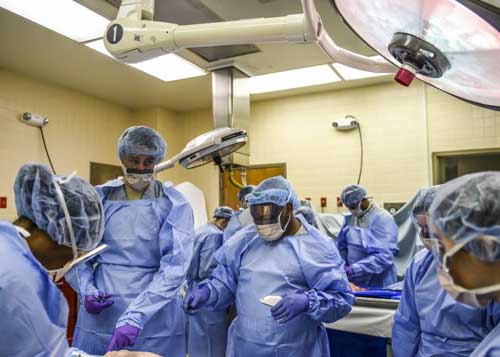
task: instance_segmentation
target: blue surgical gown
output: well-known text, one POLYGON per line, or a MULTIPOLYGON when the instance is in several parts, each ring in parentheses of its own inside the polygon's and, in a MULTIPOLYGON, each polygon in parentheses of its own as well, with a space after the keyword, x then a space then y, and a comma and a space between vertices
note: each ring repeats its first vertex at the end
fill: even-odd
POLYGON ((253 224, 253 220, 250 214, 249 208, 245 210, 241 210, 234 212, 224 232, 224 243, 237 232, 250 224, 253 224))
MULTIPOLYGON (((227 332, 228 326, 226 321, 227 309, 224 308, 214 311, 203 310, 194 315, 189 316, 188 353, 190 357, 220 357, 225 355, 227 339, 227 332)), ((192 289, 209 275, 218 264, 213 255, 223 245, 223 232, 219 227, 212 223, 208 223, 196 229, 195 238, 195 245, 193 257, 187 275, 188 290, 192 289)))
POLYGON ((398 243, 398 228, 392 216, 383 209, 373 204, 361 218, 357 218, 353 216, 347 216, 343 226, 339 234, 337 242, 339 251, 346 264, 352 268, 353 274, 350 281, 356 285, 363 287, 367 287, 378 288, 390 285, 397 281, 397 274, 394 262, 394 256, 399 252, 398 243))
POLYGON ((323 357, 330 357, 327 334, 323 322, 330 323, 342 318, 349 313, 354 299, 343 269, 343 262, 332 240, 302 220, 305 230, 305 234, 283 237, 275 242, 267 242, 260 238, 256 231, 255 226, 251 225, 240 231, 223 245, 215 255, 219 264, 212 273, 201 285, 207 284, 211 292, 210 299, 204 308, 213 310, 226 307, 235 301, 238 315, 229 328, 227 356, 250 357, 302 357, 306 356, 323 357), (270 295, 281 295, 298 291, 305 292, 309 298, 309 310, 281 325, 272 318, 270 307, 261 303, 260 298, 270 295))
POLYGON ((191 259, 193 244, 193 213, 186 199, 169 183, 162 185, 158 180, 151 184, 145 193, 143 199, 130 201, 125 199, 123 180, 114 180, 96 188, 104 205, 105 229, 103 241, 109 247, 94 260, 78 266, 68 278, 69 283, 79 292, 82 301, 85 295, 93 295, 100 291, 111 294, 114 304, 104 310, 99 314, 89 314, 82 304, 79 312, 74 339, 74 345, 88 352, 99 354, 105 353, 115 327, 127 324, 135 326, 141 329, 135 345, 127 350, 152 352, 171 357, 185 357, 185 317, 179 292, 191 259))
POLYGON ((425 249, 418 252, 408 267, 406 272, 401 301, 394 317, 394 323, 392 333, 392 349, 395 357, 423 356, 469 356, 472 352, 494 327, 499 319, 498 309, 492 304, 486 308, 476 308, 455 301, 440 285, 437 272, 438 265, 431 252, 425 249))
POLYGON ((45 269, 32 254, 24 238, 22 238, 11 223, 0 220, 0 356, 33 357, 58 356, 68 356, 76 350, 67 347, 66 332, 68 316, 68 308, 66 300, 60 291, 50 279, 45 269))
POLYGON ((476 348, 471 355, 471 357, 493 357, 500 356, 500 325, 497 325, 494 330, 490 332, 476 348))

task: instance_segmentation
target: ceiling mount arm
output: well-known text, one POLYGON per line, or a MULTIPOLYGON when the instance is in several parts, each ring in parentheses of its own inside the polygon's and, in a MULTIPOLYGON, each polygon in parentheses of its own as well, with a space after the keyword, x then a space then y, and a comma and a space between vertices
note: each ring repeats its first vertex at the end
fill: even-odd
POLYGON ((152 21, 154 13, 154 0, 123 0, 117 19, 110 23, 104 37, 105 46, 112 55, 125 62, 131 63, 143 61, 168 53, 174 53, 182 49, 213 46, 251 44, 260 43, 317 43, 334 62, 370 72, 387 73, 395 73, 395 67, 382 58, 375 59, 357 54, 337 46, 322 25, 320 17, 314 5, 314 0, 302 0, 304 13, 270 18, 263 18, 190 25, 179 25, 171 23, 152 21))
POLYGON ((354 68, 366 71, 378 73, 392 73, 396 72, 396 67, 381 57, 376 58, 364 56, 339 47, 325 29, 322 24, 321 19, 316 9, 314 0, 302 0, 302 4, 305 16, 307 21, 310 25, 316 36, 318 44, 327 55, 331 58, 334 63, 339 63, 354 68))

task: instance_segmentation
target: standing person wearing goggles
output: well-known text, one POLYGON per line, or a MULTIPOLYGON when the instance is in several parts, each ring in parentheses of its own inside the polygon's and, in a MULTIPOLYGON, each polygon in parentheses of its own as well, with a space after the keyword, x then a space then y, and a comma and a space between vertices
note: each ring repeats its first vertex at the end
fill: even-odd
POLYGON ((188 294, 184 302, 185 309, 194 312, 201 308, 212 310, 227 307, 235 300, 238 313, 229 330, 227 356, 251 357, 298 356, 330 357, 327 334, 323 322, 333 322, 348 314, 354 299, 343 269, 343 263, 333 242, 306 222, 302 217, 295 217, 292 212, 299 207, 299 202, 289 183, 283 177, 279 176, 264 180, 247 199, 255 225, 251 225, 240 231, 222 246, 215 256, 219 264, 209 277, 188 294), (273 296, 273 307, 264 304, 269 296, 273 296))
POLYGON ((104 227, 103 209, 98 194, 92 186, 76 176, 61 177, 52 175, 44 165, 28 164, 19 169, 14 188, 18 218, 12 223, 0 220, 0 316, 0 355, 21 357, 87 355, 83 352, 69 348, 66 339, 68 310, 67 301, 53 282, 62 278, 67 271, 73 267, 77 258, 84 259, 99 253, 104 227))
MULTIPOLYGON (((227 226, 233 214, 233 210, 230 207, 222 206, 215 209, 212 221, 198 228, 195 234, 195 245, 193 257, 187 275, 188 292, 194 289, 198 283, 206 279, 217 265, 214 254, 223 244, 223 233, 227 226)), ((189 357, 221 357, 225 355, 227 340, 227 324, 226 320, 227 312, 226 308, 214 311, 201 311, 194 315, 189 316, 188 353, 189 357)))
MULTIPOLYGON (((433 251, 439 263, 438 275, 441 286, 457 301, 475 307, 486 306, 493 301, 499 308, 500 295, 500 172, 484 172, 475 174, 466 175, 445 184, 438 192, 430 208, 431 221, 430 228, 433 239, 433 251)), ((497 325, 483 340, 470 356, 500 356, 500 325, 497 325)))
POLYGON ((248 207, 247 197, 255 190, 255 186, 251 185, 246 185, 238 192, 239 210, 235 212, 229 222, 227 227, 224 232, 224 241, 226 241, 231 237, 238 231, 242 229, 248 225, 253 223, 248 207))
POLYGON ((350 185, 344 189, 341 195, 342 202, 350 211, 352 215, 346 217, 344 224, 338 236, 337 245, 340 253, 345 262, 345 270, 350 282, 360 287, 367 288, 382 288, 395 283, 397 279, 397 274, 394 262, 394 256, 398 254, 398 228, 392 216, 387 212, 370 201, 367 197, 367 190, 359 185, 350 185))
POLYGON ((140 125, 126 129, 118 141, 118 153, 124 172, 124 178, 112 180, 97 188, 103 204, 106 220, 103 242, 108 245, 108 249, 96 259, 80 265, 70 277, 69 282, 79 293, 82 301, 78 318, 73 345, 95 354, 103 354, 109 351, 124 349, 151 352, 172 357, 185 357, 185 317, 179 292, 191 259, 193 243, 193 214, 187 199, 169 183, 164 184, 154 179, 154 168, 166 155, 166 143, 155 130, 140 125))
POLYGON ((479 344, 484 337, 494 328, 500 318, 498 309, 491 303, 485 308, 472 307, 458 302, 441 287, 436 272, 438 268, 438 261, 432 254, 432 243, 429 230, 429 209, 437 193, 438 185, 420 192, 413 208, 412 215, 413 222, 426 249, 419 251, 408 266, 405 277, 401 300, 395 315, 392 333, 392 349, 395 357, 428 356, 469 356, 479 344))

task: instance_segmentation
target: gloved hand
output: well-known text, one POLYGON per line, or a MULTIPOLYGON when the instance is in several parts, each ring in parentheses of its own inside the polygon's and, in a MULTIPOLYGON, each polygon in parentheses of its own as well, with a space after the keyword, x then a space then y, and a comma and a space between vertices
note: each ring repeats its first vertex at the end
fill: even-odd
POLYGON ((351 278, 353 274, 353 270, 351 266, 345 265, 344 268, 346 274, 348 278, 351 278))
POLYGON ((84 297, 84 306, 87 312, 91 314, 98 314, 115 302, 111 300, 110 301, 111 295, 103 292, 98 292, 98 296, 88 295, 84 297))
POLYGON ((127 324, 125 324, 116 328, 113 332, 112 337, 107 350, 108 352, 116 350, 121 350, 127 346, 134 346, 138 335, 140 331, 140 329, 134 326, 127 324))
POLYGON ((207 303, 210 297, 210 291, 208 287, 204 285, 200 286, 197 286, 193 291, 189 292, 184 300, 183 307, 186 313, 191 314, 196 310, 200 308, 207 303))
POLYGON ((298 315, 307 311, 309 307, 309 299, 308 295, 302 292, 300 293, 284 294, 279 302, 275 306, 271 308, 271 312, 272 316, 276 321, 280 323, 284 323, 292 319, 298 315))

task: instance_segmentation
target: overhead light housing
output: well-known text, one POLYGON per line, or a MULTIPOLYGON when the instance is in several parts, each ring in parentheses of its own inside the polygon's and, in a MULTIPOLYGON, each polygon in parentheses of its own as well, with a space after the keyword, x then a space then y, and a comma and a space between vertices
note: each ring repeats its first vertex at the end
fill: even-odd
POLYGON ((324 84, 337 82, 341 80, 328 64, 310 67, 256 76, 249 78, 250 93, 254 94, 278 91, 297 88, 324 84))
POLYGON ((52 0, 48 1, 38 0, 0 0, 0 7, 4 8, 16 14, 78 42, 82 42, 91 40, 102 37, 109 22, 109 20, 81 5, 72 0, 52 0))
MULTIPOLYGON (((172 81, 206 75, 206 73, 203 69, 175 54, 165 54, 165 55, 138 63, 131 64, 127 64, 139 70, 164 81, 172 81)), ((102 40, 97 40, 88 43, 85 45, 109 57, 115 59, 106 49, 102 40)))
POLYGON ((371 47, 400 69, 395 78, 399 83, 408 86, 415 77, 443 91, 472 103, 500 111, 500 9, 483 2, 468 0, 415 0, 411 1, 391 0, 330 0, 346 23, 371 47))

